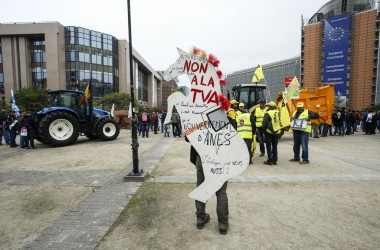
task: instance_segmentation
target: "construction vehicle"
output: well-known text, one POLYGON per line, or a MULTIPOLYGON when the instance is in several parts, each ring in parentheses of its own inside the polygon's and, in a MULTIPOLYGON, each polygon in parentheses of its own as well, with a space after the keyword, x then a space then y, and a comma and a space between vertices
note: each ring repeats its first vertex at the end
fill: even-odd
MULTIPOLYGON (((286 104, 289 112, 289 116, 292 117, 293 113, 297 111, 296 104, 303 101, 305 109, 313 111, 319 113, 319 118, 310 121, 313 123, 318 124, 325 124, 332 125, 332 120, 331 118, 334 111, 334 84, 322 84, 321 87, 307 88, 301 89, 299 93, 299 98, 295 99, 290 99, 286 104)), ((276 102, 279 103, 283 97, 282 92, 280 92, 277 97, 276 102)))
POLYGON ((49 100, 48 101, 48 106, 37 112, 37 132, 36 139, 52 146, 65 146, 70 145, 76 141, 79 135, 84 135, 91 139, 96 139, 98 138, 104 141, 114 140, 118 137, 120 130, 117 124, 112 118, 109 112, 103 110, 92 108, 92 98, 90 98, 82 104, 79 103, 84 94, 82 91, 66 90, 48 91, 49 100))
MULTIPOLYGON (((321 87, 300 89, 299 94, 299 98, 295 99, 291 99, 287 101, 287 107, 290 118, 296 110, 296 104, 301 101, 305 103, 305 109, 307 109, 319 113, 320 118, 312 121, 314 123, 318 124, 325 123, 331 125, 332 123, 331 116, 333 112, 334 108, 334 84, 322 84, 321 87)), ((233 99, 239 102, 243 102, 245 104, 245 108, 251 113, 255 108, 259 106, 259 100, 265 100, 268 102, 272 100, 266 100, 267 92, 267 88, 265 84, 260 84, 252 83, 250 84, 241 84, 233 87, 233 99)), ((283 93, 279 92, 276 99, 277 105, 283 98, 283 93)))
POLYGON ((252 83, 250 84, 240 84, 232 88, 233 94, 233 98, 231 99, 234 99, 239 102, 243 102, 245 104, 245 108, 250 111, 251 114, 253 110, 253 109, 257 107, 260 100, 266 100, 265 96, 267 95, 267 88, 266 84, 252 83))

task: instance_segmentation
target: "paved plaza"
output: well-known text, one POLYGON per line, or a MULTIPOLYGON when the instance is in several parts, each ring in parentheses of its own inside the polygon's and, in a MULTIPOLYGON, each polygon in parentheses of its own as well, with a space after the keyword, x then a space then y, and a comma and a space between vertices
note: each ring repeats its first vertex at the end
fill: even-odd
POLYGON ((230 180, 227 191, 229 199, 230 227, 227 236, 219 235, 217 228, 216 205, 215 196, 210 199, 206 207, 212 218, 202 231, 196 228, 194 201, 186 196, 195 188, 195 168, 189 161, 190 145, 181 138, 164 138, 163 134, 151 134, 149 138, 139 138, 139 167, 149 174, 145 182, 124 182, 123 178, 132 170, 131 132, 123 130, 117 140, 109 142, 80 138, 77 143, 69 147, 53 148, 37 143, 35 150, 17 149, 0 146, 0 211, 0 249, 380 249, 380 159, 379 155, 380 135, 365 135, 361 132, 345 137, 310 138, 309 147, 310 165, 302 165, 288 161, 292 156, 292 135, 286 132, 279 144, 279 159, 277 167, 263 164, 265 157, 259 158, 257 151, 254 162, 242 175, 230 180))

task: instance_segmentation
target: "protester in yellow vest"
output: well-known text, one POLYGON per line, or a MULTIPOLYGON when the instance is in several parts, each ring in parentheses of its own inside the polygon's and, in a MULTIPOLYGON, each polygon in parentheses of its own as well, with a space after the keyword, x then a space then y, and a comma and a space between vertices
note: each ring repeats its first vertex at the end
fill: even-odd
POLYGON ((241 102, 239 104, 239 108, 236 112, 237 117, 238 116, 244 113, 244 104, 245 103, 241 102))
POLYGON ((230 102, 231 106, 227 112, 227 116, 230 122, 235 129, 237 129, 236 118, 237 118, 236 111, 237 106, 238 102, 235 100, 231 100, 230 102))
POLYGON ((294 143, 293 148, 294 154, 294 158, 290 159, 291 162, 298 162, 301 164, 309 164, 308 152, 308 148, 309 134, 311 131, 311 119, 315 119, 319 118, 319 114, 315 112, 308 110, 304 109, 304 103, 302 102, 298 102, 297 105, 297 109, 298 110, 293 113, 292 119, 305 120, 307 121, 307 126, 305 130, 305 131, 293 129, 288 130, 293 133, 293 139, 294 143), (300 161, 300 148, 302 145, 302 161, 300 161))
POLYGON ((260 107, 256 108, 252 113, 255 119, 256 131, 257 141, 259 142, 260 146, 260 153, 259 157, 263 157, 265 154, 264 138, 263 137, 262 123, 264 115, 266 112, 266 104, 265 100, 261 100, 259 101, 260 107))
POLYGON ((278 157, 278 152, 277 147, 279 139, 280 138, 282 134, 282 130, 280 129, 275 131, 273 128, 275 127, 278 128, 280 127, 279 111, 277 110, 276 105, 272 100, 268 105, 268 109, 266 113, 264 115, 262 126, 265 136, 265 140, 267 152, 268 159, 264 162, 264 164, 271 165, 277 165, 278 157))
POLYGON ((250 158, 250 162, 248 163, 252 164, 252 141, 253 135, 255 132, 256 128, 253 116, 249 113, 243 113, 237 117, 237 131, 239 134, 244 140, 247 146, 247 148, 249 152, 250 158))

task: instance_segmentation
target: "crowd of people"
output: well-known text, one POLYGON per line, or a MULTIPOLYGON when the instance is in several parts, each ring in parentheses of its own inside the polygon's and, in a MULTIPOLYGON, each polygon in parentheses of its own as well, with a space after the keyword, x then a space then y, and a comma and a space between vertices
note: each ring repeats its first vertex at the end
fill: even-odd
POLYGON ((367 135, 371 135, 376 134, 376 128, 380 133, 380 111, 376 112, 370 109, 371 110, 361 112, 357 110, 346 110, 344 107, 340 109, 335 109, 333 114, 331 115, 332 125, 324 124, 319 125, 315 124, 312 124, 313 129, 310 135, 316 138, 330 136, 339 136, 350 135, 360 131, 367 135))
POLYGON ((167 114, 165 109, 160 112, 148 112, 144 107, 141 112, 136 112, 136 120, 138 132, 139 136, 142 136, 142 138, 149 138, 149 132, 152 132, 157 135, 160 130, 164 135, 164 137, 170 137, 170 131, 174 137, 181 137, 182 131, 179 113, 174 109, 169 124, 164 124, 167 114))
POLYGON ((18 118, 13 110, 7 114, 3 109, 0 114, 0 146, 5 144, 10 146, 12 148, 18 147, 28 149, 35 149, 34 141, 36 137, 37 130, 37 126, 34 114, 30 111, 23 112, 18 118), (16 143, 16 137, 19 136, 20 145, 16 143), (4 138, 4 144, 2 143, 4 138))

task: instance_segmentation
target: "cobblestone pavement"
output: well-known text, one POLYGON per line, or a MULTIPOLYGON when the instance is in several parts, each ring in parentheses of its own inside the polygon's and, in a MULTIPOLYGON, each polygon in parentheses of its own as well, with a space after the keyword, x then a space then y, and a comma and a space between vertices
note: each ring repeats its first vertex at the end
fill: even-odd
MULTIPOLYGON (((24 249, 94 249, 109 229, 126 206, 135 193, 142 184, 142 182, 124 182, 123 178, 131 172, 132 165, 120 171, 99 170, 73 171, 31 171, 13 170, 0 171, 0 185, 28 185, 89 186, 95 186, 100 188, 81 202, 79 205, 65 214, 57 221, 53 224, 45 229, 34 241, 24 247, 24 249)), ((158 163, 170 144, 171 140, 160 141, 158 140, 153 140, 148 143, 155 143, 153 149, 138 157, 140 160, 139 165, 144 167, 144 171, 150 172, 158 163)), ((5 155, 10 158, 18 152, 14 152, 5 155)))
MULTIPOLYGON (((109 170, 105 169, 79 170, 74 171, 66 170, 59 171, 55 170, 32 170, 5 168, 0 168, 0 185, 18 185, 22 186, 45 185, 70 186, 84 186, 97 187, 96 191, 87 197, 74 208, 65 214, 51 225, 42 231, 35 240, 26 245, 23 249, 94 249, 105 235, 136 192, 143 183, 139 182, 123 182, 123 177, 127 175, 133 167, 129 164, 128 168, 109 170)), ((249 170, 244 174, 229 181, 236 183, 299 182, 330 181, 380 181, 380 166, 377 161, 379 157, 373 154, 376 150, 371 148, 367 155, 363 153, 362 157, 354 154, 349 157, 345 156, 344 147, 341 154, 337 154, 335 146, 331 144, 331 150, 324 148, 322 139, 311 142, 310 152, 315 155, 332 159, 345 163, 356 171, 349 171, 345 169, 338 173, 333 172, 327 173, 312 172, 308 173, 284 173, 262 172, 262 164, 255 170, 249 170), (368 155, 373 155, 376 159, 369 158, 368 155)), ((140 167, 150 173, 155 171, 156 166, 160 166, 159 171, 145 181, 150 182, 179 183, 195 183, 195 177, 192 168, 176 174, 170 174, 170 170, 177 169, 176 163, 169 164, 161 162, 162 157, 169 158, 170 148, 177 147, 178 151, 177 156, 189 165, 188 160, 188 145, 181 139, 166 138, 162 139, 162 135, 151 135, 155 139, 143 141, 152 145, 151 149, 140 155, 140 167), (183 150, 175 145, 182 145, 183 150)), ((360 140, 369 141, 377 147, 380 139, 378 135, 374 137, 356 137, 360 140)), ((330 138, 330 143, 335 143, 341 147, 342 143, 349 142, 352 138, 330 138)), ((17 156, 17 151, 2 154, 3 159, 17 156)), ((279 144, 289 148, 292 144, 291 140, 285 140, 279 144)), ((264 158, 255 158, 255 165, 260 160, 264 158)), ((285 163, 285 169, 289 163, 285 163)))

